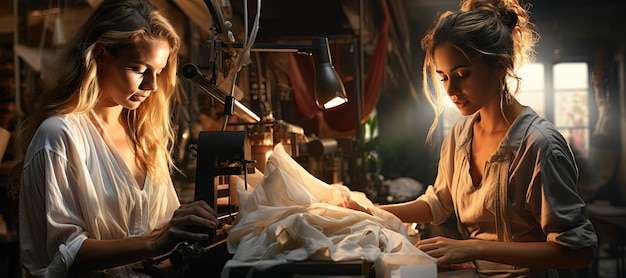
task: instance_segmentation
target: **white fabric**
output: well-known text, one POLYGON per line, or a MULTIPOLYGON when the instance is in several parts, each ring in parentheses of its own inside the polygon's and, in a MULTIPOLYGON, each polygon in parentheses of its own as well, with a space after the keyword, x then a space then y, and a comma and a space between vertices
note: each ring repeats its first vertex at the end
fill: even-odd
MULTIPOLYGON (((473 125, 479 118, 479 114, 461 119, 446 137, 442 145, 438 174, 434 185, 427 188, 426 193, 418 198, 429 204, 433 214, 433 223, 443 223, 452 213, 456 213, 461 233, 468 238, 499 241, 542 242, 551 241, 572 249, 597 246, 597 238, 593 226, 588 217, 584 202, 576 190, 577 168, 573 155, 566 141, 550 122, 539 116, 528 106, 516 119, 494 153, 486 163, 482 183, 474 186, 470 174, 470 159, 473 125)), ((479 261, 479 274, 515 272, 524 274, 533 270, 492 263, 485 269, 481 268, 488 263, 479 261)))
POLYGON ((267 163, 265 175, 262 179, 259 174, 249 177, 250 182, 260 181, 255 186, 251 184, 246 192, 241 179, 237 185, 241 207, 235 223, 228 231, 228 251, 235 255, 226 264, 222 272, 222 277, 228 277, 231 267, 251 266, 259 270, 264 270, 275 265, 310 259, 314 260, 341 261, 363 259, 373 262, 386 254, 405 254, 423 258, 420 262, 424 264, 434 264, 435 260, 412 245, 406 234, 406 229, 400 219, 385 211, 375 208, 363 193, 351 192, 343 185, 329 185, 311 175, 286 153, 281 144, 277 144, 267 163), (348 197, 361 203, 370 208, 375 216, 338 206, 345 202, 348 197))
MULTIPOLYGON (((112 144, 107 144, 110 140, 101 137, 88 115, 77 115, 71 114, 47 119, 42 123, 31 142, 25 158, 19 204, 19 221, 21 256, 24 266, 32 275, 50 277, 66 277, 79 249, 85 239, 118 239, 147 234, 164 226, 171 217, 180 204, 172 184, 154 184, 148 176, 142 191, 112 144)), ((133 277, 137 275, 131 270, 131 265, 101 271, 97 276, 133 277)), ((75 276, 92 276, 96 273, 80 273, 75 276)))

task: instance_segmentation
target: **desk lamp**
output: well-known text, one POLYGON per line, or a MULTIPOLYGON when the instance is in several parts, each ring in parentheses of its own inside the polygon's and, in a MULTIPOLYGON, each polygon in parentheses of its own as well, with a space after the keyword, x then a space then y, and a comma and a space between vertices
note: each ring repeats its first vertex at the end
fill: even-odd
MULTIPOLYGON (((299 54, 312 55, 313 57, 315 69, 314 74, 314 88, 317 106, 322 109, 328 109, 342 104, 348 101, 344 86, 342 81, 335 69, 332 63, 328 41, 327 37, 316 37, 310 45, 302 44, 284 44, 262 43, 255 43, 250 50, 252 52, 295 52, 299 54)), ((233 44, 232 48, 242 48, 242 44, 233 44)))
POLYGON ((314 50, 313 55, 315 66, 314 88, 317 106, 324 109, 328 109, 342 104, 348 101, 344 86, 342 81, 332 65, 329 47, 327 38, 321 37, 314 39, 313 44, 314 50))

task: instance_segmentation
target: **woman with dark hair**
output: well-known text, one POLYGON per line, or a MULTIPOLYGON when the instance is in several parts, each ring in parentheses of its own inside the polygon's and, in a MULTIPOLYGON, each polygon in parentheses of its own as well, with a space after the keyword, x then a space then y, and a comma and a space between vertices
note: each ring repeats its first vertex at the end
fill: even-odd
MULTIPOLYGON (((443 237, 428 238, 417 242, 416 246, 437 259, 438 264, 443 265, 472 262, 479 276, 528 277, 549 277, 557 275, 555 268, 586 268, 592 257, 592 248, 597 247, 597 235, 587 215, 585 204, 576 190, 578 170, 569 145, 552 123, 538 116, 532 108, 520 104, 515 97, 521 80, 514 71, 523 63, 531 59, 537 34, 529 20, 529 12, 516 0, 468 0, 462 2, 460 11, 443 13, 421 42, 425 51, 424 76, 424 90, 437 115, 429 132, 429 139, 437 124, 437 119, 443 110, 441 88, 465 117, 457 122, 443 141, 437 177, 434 184, 423 195, 412 201, 379 207, 396 215, 405 222, 442 223, 454 213, 463 239, 459 240, 443 237), (435 93, 429 88, 434 84, 435 93)), ((350 207, 360 210, 368 210, 352 201, 350 207)))

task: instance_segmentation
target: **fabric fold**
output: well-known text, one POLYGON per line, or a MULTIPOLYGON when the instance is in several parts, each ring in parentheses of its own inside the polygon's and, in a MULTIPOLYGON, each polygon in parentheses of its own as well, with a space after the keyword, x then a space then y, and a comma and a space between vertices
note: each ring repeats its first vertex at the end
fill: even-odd
MULTIPOLYGON (((277 265, 298 261, 313 260, 338 262, 362 259, 373 263, 386 254, 404 254, 424 257, 424 261, 434 264, 435 260, 414 246, 408 238, 405 227, 401 220, 393 215, 374 206, 363 193, 350 191, 346 186, 338 184, 327 184, 311 175, 286 153, 281 144, 277 144, 268 160, 263 178, 255 185, 248 185, 247 191, 241 180, 236 182, 240 201, 240 209, 233 225, 227 229, 228 236, 227 243, 229 252, 235 255, 226 264, 222 272, 222 277, 228 277, 232 267, 250 267, 262 271, 277 265), (364 204, 372 210, 372 215, 346 208, 342 206, 349 198, 364 204)), ((259 180, 258 176, 247 180, 259 180)))

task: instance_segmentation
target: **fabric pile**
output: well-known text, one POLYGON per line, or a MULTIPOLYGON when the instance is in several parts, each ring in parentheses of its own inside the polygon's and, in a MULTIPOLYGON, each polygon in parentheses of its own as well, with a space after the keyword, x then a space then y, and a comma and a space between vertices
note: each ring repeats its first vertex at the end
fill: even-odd
POLYGON ((406 234, 406 229, 402 221, 395 216, 374 206, 363 193, 350 191, 346 186, 338 184, 328 184, 311 175, 285 152, 282 145, 277 144, 268 160, 264 175, 257 173, 248 176, 247 191, 242 178, 233 176, 230 181, 236 183, 240 203, 238 215, 232 227, 227 228, 228 237, 227 242, 229 252, 235 256, 225 264, 222 273, 223 278, 229 277, 230 268, 246 266, 261 271, 277 265, 297 261, 311 260, 332 261, 346 261, 362 259, 373 263, 387 255, 414 255, 417 259, 414 264, 435 265, 435 260, 412 245, 406 234), (342 207, 350 198, 369 208, 373 215, 342 207))

